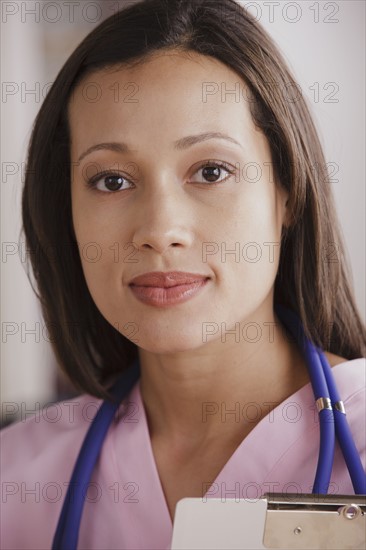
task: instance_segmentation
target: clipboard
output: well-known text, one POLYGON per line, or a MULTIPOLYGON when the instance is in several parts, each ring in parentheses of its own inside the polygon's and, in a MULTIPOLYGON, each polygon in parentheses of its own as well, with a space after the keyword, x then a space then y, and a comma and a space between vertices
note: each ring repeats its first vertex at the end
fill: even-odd
POLYGON ((174 520, 171 550, 260 550, 270 548, 281 550, 324 550, 340 550, 349 549, 366 550, 366 495, 329 495, 266 493, 259 499, 246 499, 184 498, 177 503, 174 520))

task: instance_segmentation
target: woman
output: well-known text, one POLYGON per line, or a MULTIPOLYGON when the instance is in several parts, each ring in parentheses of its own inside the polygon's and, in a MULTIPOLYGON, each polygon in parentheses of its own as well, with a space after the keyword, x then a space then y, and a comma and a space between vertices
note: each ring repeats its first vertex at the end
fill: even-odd
MULTIPOLYGON (((257 498, 266 491, 311 493, 318 455, 319 425, 305 358, 275 312, 276 303, 285 305, 300 317, 307 336, 325 352, 345 404, 357 450, 365 462, 364 419, 364 360, 366 336, 352 293, 323 153, 304 98, 289 101, 288 90, 296 84, 275 46, 260 26, 234 1, 149 0, 125 9, 107 20, 86 37, 63 66, 37 117, 29 146, 28 168, 23 197, 23 222, 27 245, 33 250, 32 267, 45 317, 61 367, 83 396, 55 407, 55 411, 2 430, 3 443, 7 448, 3 478, 8 484, 2 515, 5 548, 49 548, 82 440, 102 399, 110 399, 110 385, 138 358, 141 376, 120 407, 106 437, 87 492, 79 537, 79 548, 169 548, 176 502, 184 497, 257 498), (22 529, 15 528, 21 513, 22 529)), ((329 492, 354 493, 341 452, 337 447, 329 492)))

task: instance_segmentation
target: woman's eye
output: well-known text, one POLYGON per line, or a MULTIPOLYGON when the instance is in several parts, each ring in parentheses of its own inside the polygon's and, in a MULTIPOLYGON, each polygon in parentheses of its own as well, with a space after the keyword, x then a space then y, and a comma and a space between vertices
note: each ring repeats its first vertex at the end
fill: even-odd
POLYGON ((212 164, 207 164, 200 168, 195 174, 199 174, 201 171, 203 180, 198 182, 197 179, 193 179, 195 183, 206 183, 208 182, 214 185, 223 181, 229 177, 227 176, 222 179, 222 173, 223 171, 230 175, 234 175, 235 171, 234 169, 227 165, 222 164, 218 163, 210 163, 212 164))
POLYGON ((91 179, 88 183, 91 187, 103 192, 110 193, 116 192, 121 190, 125 184, 130 182, 126 178, 118 174, 108 173, 103 174, 99 174, 91 179))
MULTIPOLYGON (((197 171, 194 176, 193 183, 209 183, 213 185, 221 183, 226 180, 229 176, 234 174, 235 170, 228 165, 219 163, 207 163, 197 171), (197 178, 195 176, 201 172, 203 174, 197 178)), ((106 193, 114 193, 123 190, 128 189, 131 182, 122 175, 109 172, 105 172, 96 175, 87 182, 90 187, 106 193)))

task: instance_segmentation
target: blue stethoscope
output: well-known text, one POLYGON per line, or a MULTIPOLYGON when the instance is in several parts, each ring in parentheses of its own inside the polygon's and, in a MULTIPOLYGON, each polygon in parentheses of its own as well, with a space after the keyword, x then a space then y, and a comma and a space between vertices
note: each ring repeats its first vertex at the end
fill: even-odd
MULTIPOLYGON (((332 471, 335 448, 335 439, 337 438, 347 466, 355 494, 366 494, 366 476, 346 418, 344 405, 340 398, 330 366, 322 350, 312 344, 305 336, 301 322, 293 312, 282 306, 276 305, 276 314, 295 338, 305 357, 317 408, 319 414, 320 440, 319 456, 312 494, 327 494, 332 471)), ((76 550, 78 542, 79 530, 86 492, 97 459, 109 427, 122 401, 130 392, 140 376, 140 366, 137 358, 130 367, 119 377, 109 392, 114 396, 114 401, 104 401, 98 411, 86 435, 74 468, 53 541, 52 550, 76 550)))

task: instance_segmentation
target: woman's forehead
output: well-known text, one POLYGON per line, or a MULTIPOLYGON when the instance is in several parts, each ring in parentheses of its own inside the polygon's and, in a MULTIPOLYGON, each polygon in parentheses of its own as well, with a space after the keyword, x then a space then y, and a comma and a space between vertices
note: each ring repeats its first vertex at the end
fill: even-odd
POLYGON ((103 68, 87 75, 78 85, 72 95, 69 105, 71 115, 73 115, 73 105, 78 112, 81 106, 85 108, 108 102, 129 107, 129 106, 156 101, 160 99, 173 101, 175 108, 179 107, 179 101, 186 99, 203 106, 218 102, 224 105, 248 103, 249 97, 248 88, 242 78, 233 70, 217 59, 195 53, 174 51, 157 54, 133 67, 117 65, 103 68))
POLYGON ((79 83, 69 103, 69 120, 73 138, 80 136, 103 133, 103 128, 107 131, 123 124, 126 131, 130 129, 159 127, 167 130, 180 127, 189 134, 195 130, 212 129, 217 125, 216 131, 231 130, 234 134, 241 129, 253 129, 246 86, 240 76, 221 62, 208 56, 172 53, 157 55, 142 64, 134 67, 110 67, 91 74, 79 83))

